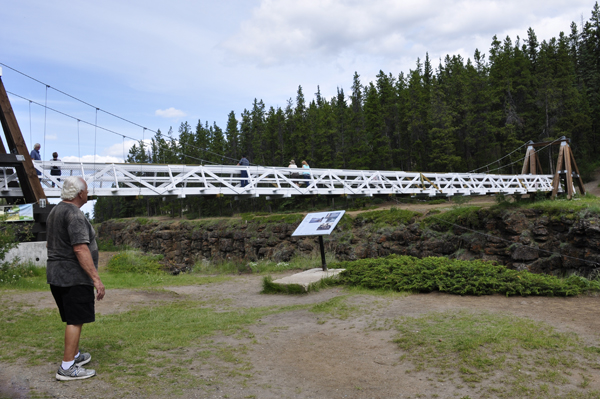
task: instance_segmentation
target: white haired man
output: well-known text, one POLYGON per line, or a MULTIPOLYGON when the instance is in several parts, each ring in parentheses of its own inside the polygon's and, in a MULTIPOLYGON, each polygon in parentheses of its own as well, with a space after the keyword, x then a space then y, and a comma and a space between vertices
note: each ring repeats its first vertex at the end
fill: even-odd
POLYGON ((56 379, 65 381, 89 378, 95 375, 95 371, 81 367, 91 361, 91 354, 79 352, 79 341, 83 324, 95 321, 94 288, 96 289, 96 299, 101 300, 105 294, 105 288, 98 274, 98 248, 95 238, 95 231, 80 209, 88 200, 87 184, 81 177, 71 176, 64 180, 61 195, 62 201, 53 208, 47 219, 47 247, 48 251, 47 272, 47 282, 58 307, 62 321, 66 323, 63 361, 56 374, 56 379))
MULTIPOLYGON (((34 149, 30 152, 30 156, 32 160, 41 160, 41 157, 40 152, 41 146, 39 143, 35 143, 34 145, 34 149)), ((37 170, 36 171, 38 176, 41 175, 41 172, 37 170)), ((41 182, 41 177, 40 180, 41 182)))

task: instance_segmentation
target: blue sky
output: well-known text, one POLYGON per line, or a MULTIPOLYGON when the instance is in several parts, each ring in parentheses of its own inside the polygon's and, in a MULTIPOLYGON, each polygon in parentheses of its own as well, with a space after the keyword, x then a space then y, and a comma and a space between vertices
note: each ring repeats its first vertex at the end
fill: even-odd
MULTIPOLYGON (((373 79, 379 70, 396 75, 402 71, 406 73, 428 52, 434 66, 448 53, 471 57, 476 48, 487 54, 492 37, 525 37, 529 26, 534 29, 540 41, 570 30, 570 23, 588 20, 595 0, 551 1, 503 1, 471 0, 462 1, 322 0, 168 1, 122 1, 104 0, 99 2, 18 0, 4 2, 0 16, 0 62, 97 107, 148 128, 166 133, 171 126, 176 132, 181 122, 215 122, 224 130, 229 112, 233 110, 237 116, 258 97, 268 106, 285 106, 288 99, 295 97, 298 86, 302 85, 306 97, 312 100, 318 85, 326 98, 334 96, 338 87, 349 93, 354 71, 358 72, 364 85, 373 79)), ((148 138, 154 134, 93 109, 3 66, 2 80, 8 91, 91 123, 97 124, 120 134, 110 134, 16 97, 9 95, 27 145, 39 142, 43 159, 49 159, 55 150, 63 160, 88 160, 121 162, 132 142, 121 135, 137 139, 148 138)))

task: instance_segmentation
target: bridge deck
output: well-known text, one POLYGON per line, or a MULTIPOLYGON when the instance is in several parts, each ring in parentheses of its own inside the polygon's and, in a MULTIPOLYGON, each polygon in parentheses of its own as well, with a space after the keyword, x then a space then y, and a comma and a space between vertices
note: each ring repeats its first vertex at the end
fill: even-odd
MULTIPOLYGON (((360 197, 386 194, 407 195, 449 196, 457 195, 522 194, 552 191, 552 175, 507 175, 452 173, 428 173, 393 171, 352 170, 336 169, 295 169, 276 167, 213 165, 113 164, 34 161, 34 167, 41 173, 42 185, 47 197, 60 197, 61 177, 75 175, 84 177, 88 184, 90 195, 110 197, 119 196, 169 196, 208 195, 289 197, 300 195, 343 195, 360 197), (51 176, 52 165, 60 167, 62 176, 51 176), (246 171, 249 177, 241 177, 241 171, 246 171)), ((16 174, 8 174, 6 168, 0 174, 0 197, 17 197, 22 195, 20 188, 10 187, 8 183, 18 180, 16 174)))

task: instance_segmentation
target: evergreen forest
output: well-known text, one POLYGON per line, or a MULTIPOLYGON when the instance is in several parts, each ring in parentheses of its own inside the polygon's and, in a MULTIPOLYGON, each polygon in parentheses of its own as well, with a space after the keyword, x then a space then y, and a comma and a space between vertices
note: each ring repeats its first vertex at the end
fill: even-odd
MULTIPOLYGON (((466 60, 458 55, 448 55, 442 60, 431 60, 427 54, 416 62, 414 69, 396 74, 380 71, 373 82, 361 82, 359 73, 355 71, 349 92, 340 87, 333 98, 324 98, 317 86, 315 95, 307 98, 301 85, 284 108, 269 106, 257 99, 240 114, 230 111, 225 130, 213 123, 199 121, 193 126, 186 122, 164 134, 159 129, 150 142, 139 142, 130 149, 126 162, 184 164, 235 164, 245 154, 253 165, 287 166, 290 160, 306 160, 312 168, 330 168, 440 172, 520 173, 527 142, 553 141, 563 136, 569 137, 583 179, 589 178, 600 161, 600 8, 596 1, 589 20, 571 24, 570 31, 540 42, 531 27, 522 38, 493 38, 487 54, 477 50, 466 60)), ((188 198, 180 200, 165 198, 99 198, 94 208, 96 222, 118 217, 146 216, 188 213, 188 217, 229 215, 235 212, 271 209, 282 211, 302 208, 314 203, 315 199, 299 198, 270 201, 267 206, 264 199, 235 201, 231 198, 188 198)), ((550 146, 540 153, 544 173, 552 173, 557 151, 550 146)))

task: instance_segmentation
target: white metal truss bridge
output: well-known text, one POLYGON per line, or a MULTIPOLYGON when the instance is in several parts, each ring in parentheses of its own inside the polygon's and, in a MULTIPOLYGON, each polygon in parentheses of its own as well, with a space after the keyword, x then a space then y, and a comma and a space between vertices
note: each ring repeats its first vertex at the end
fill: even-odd
MULTIPOLYGON (((142 164, 111 164, 34 161, 34 167, 40 174, 41 183, 47 197, 59 198, 63 179, 67 176, 82 176, 88 184, 89 195, 105 197, 130 196, 176 196, 180 198, 202 195, 207 196, 265 197, 276 198, 309 195, 323 195, 357 197, 367 197, 376 195, 451 196, 457 195, 472 196, 494 194, 522 194, 552 191, 552 175, 509 175, 458 173, 429 173, 390 171, 331 169, 294 169, 282 167, 212 165, 206 166, 190 165, 142 164), (61 168, 61 176, 51 175, 52 166, 61 168), (247 172, 247 177, 240 176, 242 171, 247 172)), ((0 197, 21 197, 22 193, 18 185, 17 175, 9 167, 0 171, 0 197)))

